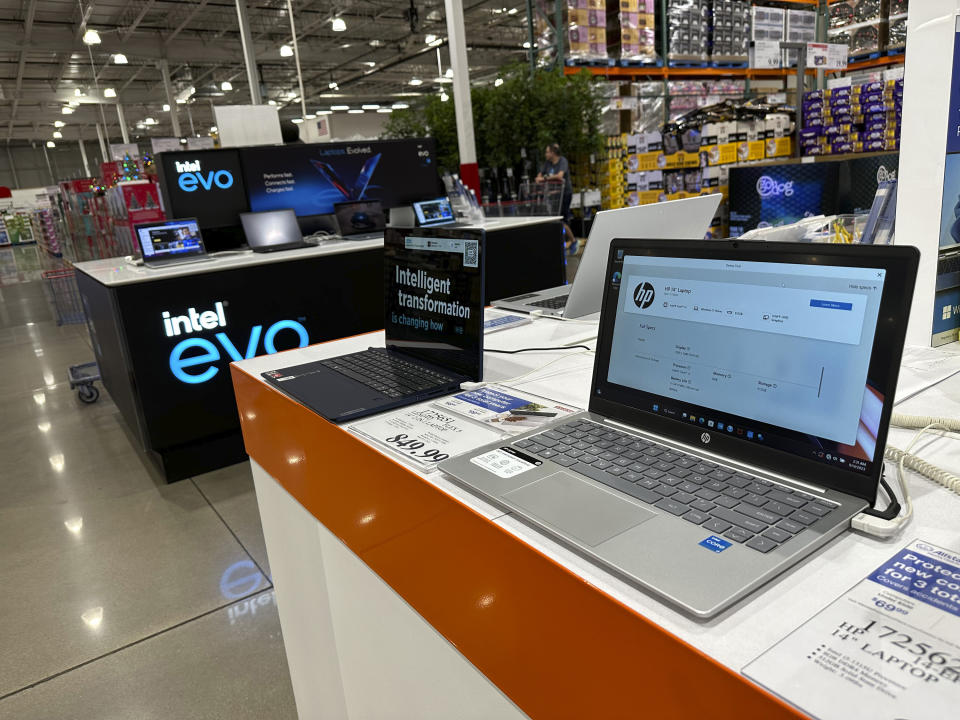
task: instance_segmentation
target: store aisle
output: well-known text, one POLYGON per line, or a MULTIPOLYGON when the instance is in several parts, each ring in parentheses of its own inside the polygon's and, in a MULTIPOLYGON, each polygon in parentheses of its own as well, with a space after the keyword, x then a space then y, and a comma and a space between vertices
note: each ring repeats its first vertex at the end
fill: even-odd
POLYGON ((65 381, 67 365, 94 359, 84 325, 56 327, 38 281, 0 287, 0 576, 5 581, 0 608, 0 719, 116 717, 292 718, 296 715, 248 463, 168 486, 144 464, 106 391, 93 406, 80 403, 65 381))

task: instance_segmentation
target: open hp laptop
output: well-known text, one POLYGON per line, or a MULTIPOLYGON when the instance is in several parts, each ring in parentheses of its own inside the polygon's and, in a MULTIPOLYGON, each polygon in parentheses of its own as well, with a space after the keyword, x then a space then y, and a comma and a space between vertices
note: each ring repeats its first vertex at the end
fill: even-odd
POLYGON ((915 248, 765 243, 614 240, 607 271, 589 410, 543 432, 492 444, 439 465, 461 484, 617 575, 697 616, 710 618, 782 572, 849 527, 851 518, 875 501, 919 255, 915 248))
POLYGON ((136 225, 135 231, 145 266, 155 268, 210 259, 206 252, 197 219, 172 220, 136 225))
POLYGON ((341 237, 345 239, 357 240, 372 239, 382 237, 386 223, 385 214, 380 201, 360 201, 356 202, 334 203, 334 212, 341 237))
POLYGON ((536 292, 493 301, 492 305, 505 310, 540 314, 553 317, 576 318, 600 311, 609 242, 616 237, 655 237, 665 239, 702 239, 710 225, 722 198, 719 193, 692 198, 599 212, 593 222, 580 263, 573 283, 536 292))
POLYGON ((332 422, 352 420, 459 390, 461 383, 482 379, 485 237, 483 230, 419 229, 387 228, 385 235, 385 348, 373 348, 360 352, 264 373, 264 379, 332 422))
POLYGON ((294 210, 290 209, 282 209, 262 212, 246 213, 241 213, 240 218, 248 246, 255 252, 262 253, 309 247, 313 246, 304 241, 294 210))
POLYGON ((415 214, 417 225, 421 227, 429 227, 445 225, 452 225, 456 224, 456 219, 449 199, 445 196, 436 199, 418 202, 413 202, 413 209, 415 214))

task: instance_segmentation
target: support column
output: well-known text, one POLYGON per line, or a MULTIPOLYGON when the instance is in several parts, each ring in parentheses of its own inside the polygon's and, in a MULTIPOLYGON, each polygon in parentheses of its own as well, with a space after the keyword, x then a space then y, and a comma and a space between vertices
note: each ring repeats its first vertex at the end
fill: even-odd
POLYGON ((85 173, 85 177, 92 177, 83 139, 78 137, 78 142, 84 170, 85 173))
POLYGON ((444 0, 446 14, 450 60, 454 75, 453 82, 453 90, 460 162, 460 176, 463 183, 474 191, 479 200, 480 194, 480 187, 473 122, 469 75, 462 0, 444 0))
POLYGON ((305 120, 307 114, 304 89, 296 31, 292 5, 292 0, 287 0, 287 6, 292 38, 292 45, 294 54, 302 113, 301 117, 305 120))
POLYGON ((125 119, 125 115, 121 104, 118 102, 116 106, 117 113, 121 131, 122 142, 127 145, 130 141, 127 126, 125 119))
POLYGON ((181 137, 177 106, 173 91, 169 70, 169 65, 167 59, 162 59, 159 64, 168 104, 170 108, 170 118, 174 136, 181 137))
POLYGON ((247 13, 246 0, 236 0, 236 5, 245 66, 250 89, 251 103, 255 105, 262 104, 256 62, 255 51, 247 13))
POLYGON ((109 161, 110 157, 106 143, 102 126, 100 124, 96 124, 96 129, 101 151, 102 161, 105 163, 109 161))
POLYGON ((8 143, 6 148, 8 159, 9 165, 14 182, 14 186, 18 188, 20 187, 19 179, 17 174, 13 155, 10 147, 8 143))
POLYGON ((50 161, 49 155, 47 149, 45 141, 42 145, 42 149, 48 170, 48 172, 50 179, 50 185, 54 185, 57 183, 50 161))

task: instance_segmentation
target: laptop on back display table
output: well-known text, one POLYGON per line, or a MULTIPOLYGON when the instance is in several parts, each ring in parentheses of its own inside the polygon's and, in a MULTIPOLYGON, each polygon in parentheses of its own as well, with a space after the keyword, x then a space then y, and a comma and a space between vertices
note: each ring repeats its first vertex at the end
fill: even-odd
POLYGON ((265 380, 334 423, 353 420, 456 391, 462 382, 482 379, 485 238, 483 230, 386 228, 384 250, 385 348, 371 348, 365 351, 263 373, 265 380))
POLYGON ((345 239, 358 240, 378 238, 382 236, 386 225, 385 214, 380 201, 359 201, 351 202, 334 203, 334 212, 341 237, 345 239))
POLYGON ((598 312, 601 305, 603 278, 610 241, 616 237, 655 237, 663 239, 702 239, 710 225, 722 198, 719 193, 691 198, 598 212, 593 222, 585 248, 573 283, 491 302, 493 306, 507 311, 535 313, 551 317, 576 318, 598 312))
POLYGON ((205 248, 197 220, 192 218, 177 220, 171 220, 135 225, 135 232, 145 266, 155 268, 200 261, 211 259, 205 248))
POLYGON ((313 246, 305 242, 294 210, 290 209, 268 211, 251 213, 241 213, 240 217, 247 243, 253 252, 263 253, 302 248, 313 246))
POLYGON ((615 240, 610 246, 589 411, 542 432, 492 444, 439 465, 455 481, 620 577, 699 617, 713 617, 849 528, 851 519, 876 499, 919 255, 915 248, 770 243, 615 240))

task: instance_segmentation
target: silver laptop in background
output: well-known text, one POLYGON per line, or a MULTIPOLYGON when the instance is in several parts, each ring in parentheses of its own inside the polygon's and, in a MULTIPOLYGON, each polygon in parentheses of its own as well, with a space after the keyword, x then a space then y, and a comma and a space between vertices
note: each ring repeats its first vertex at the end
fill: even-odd
POLYGON ((176 220, 168 220, 136 225, 134 229, 141 253, 144 265, 153 268, 210 260, 212 258, 206 252, 198 222, 194 217, 176 220))
POLYGON ((524 436, 504 439, 439 464, 455 482, 621 578, 700 618, 713 617, 848 529, 852 518, 876 499, 919 256, 917 248, 722 241, 652 241, 616 239, 611 246, 588 411, 524 436))
POLYGON ((700 240, 705 236, 722 199, 722 194, 716 193, 692 198, 598 212, 593 222, 573 283, 491 302, 494 307, 515 312, 537 313, 549 317, 578 318, 600 311, 604 275, 610 241, 614 238, 654 237, 666 240, 677 239, 700 240))
POLYGON ((240 217, 245 237, 248 245, 253 252, 263 253, 311 247, 304 239, 293 208, 259 212, 241 213, 240 217))

